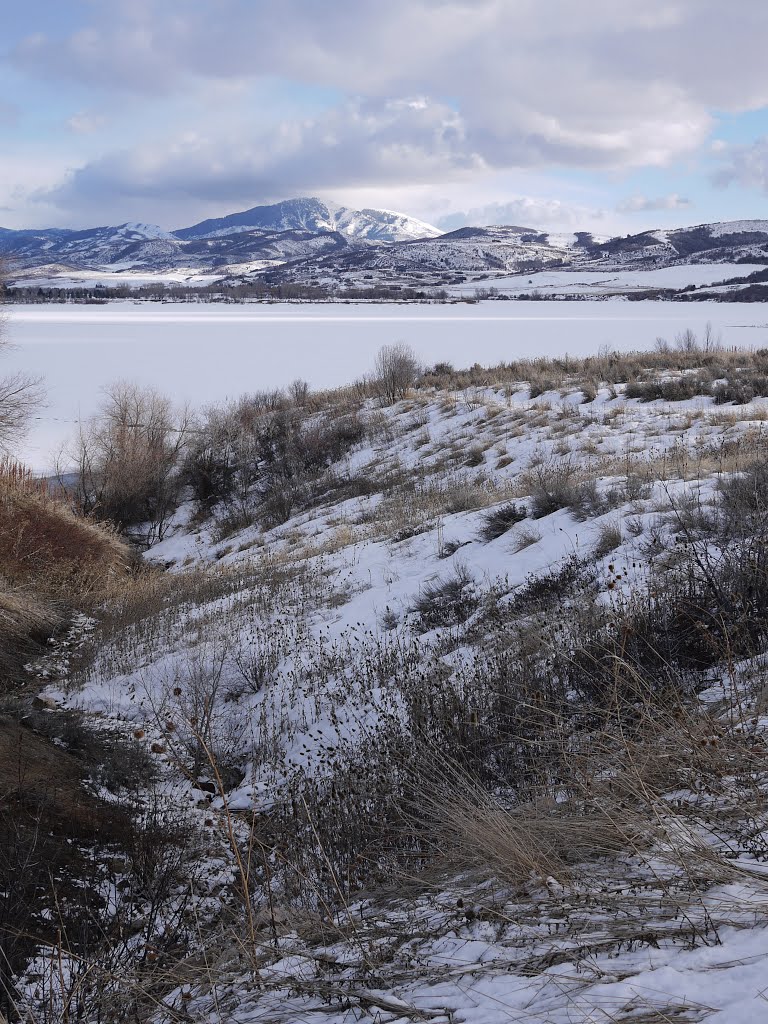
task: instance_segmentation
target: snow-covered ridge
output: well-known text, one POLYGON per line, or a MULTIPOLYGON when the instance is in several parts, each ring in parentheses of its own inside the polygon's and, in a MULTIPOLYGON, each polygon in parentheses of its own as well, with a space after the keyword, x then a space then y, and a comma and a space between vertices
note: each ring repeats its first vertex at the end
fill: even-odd
POLYGON ((120 225, 114 229, 114 239, 138 240, 159 239, 172 239, 173 237, 171 233, 154 224, 141 223, 137 222, 129 222, 120 225))
POLYGON ((768 219, 758 219, 756 220, 742 220, 714 223, 707 225, 701 225, 701 227, 708 227, 712 236, 717 237, 722 237, 723 235, 743 233, 760 233, 768 236, 768 219))
POLYGON ((369 208, 357 210, 314 198, 300 198, 266 206, 259 206, 243 212, 204 221, 194 226, 177 230, 175 236, 185 240, 217 237, 245 231, 279 232, 300 230, 316 232, 338 232, 350 239, 361 241, 394 242, 440 235, 439 229, 397 212, 369 208))
POLYGON ((549 232, 519 225, 468 226, 443 234, 430 224, 393 210, 367 208, 357 209, 314 198, 298 198, 234 213, 173 231, 140 221, 82 230, 52 229, 17 231, 0 228, 0 253, 16 272, 57 264, 66 272, 139 270, 145 273, 168 273, 190 268, 197 272, 236 277, 271 274, 276 263, 287 264, 277 273, 279 282, 319 281, 327 285, 388 285, 439 287, 461 274, 469 281, 556 269, 640 270, 703 263, 768 263, 768 220, 743 220, 648 231, 625 237, 596 236, 587 231, 549 232))

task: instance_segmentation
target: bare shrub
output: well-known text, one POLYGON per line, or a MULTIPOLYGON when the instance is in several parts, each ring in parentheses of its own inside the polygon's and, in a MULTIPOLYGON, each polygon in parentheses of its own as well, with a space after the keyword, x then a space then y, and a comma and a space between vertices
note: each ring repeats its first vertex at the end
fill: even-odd
POLYGON ((731 403, 739 405, 751 402, 754 398, 768 396, 768 374, 745 370, 736 370, 723 381, 717 382, 712 388, 712 395, 717 405, 731 403))
POLYGON ((480 532, 480 538, 487 542, 494 540, 506 533, 513 525, 527 518, 528 514, 524 507, 513 503, 508 503, 485 514, 480 532))
POLYGON ((424 584, 410 611, 417 613, 420 630, 425 631, 464 622, 475 610, 479 602, 473 578, 465 566, 457 565, 450 576, 424 584))
POLYGON ((572 506, 573 514, 582 519, 595 518, 627 503, 647 498, 651 491, 651 485, 636 474, 629 474, 624 482, 601 489, 595 479, 582 481, 578 486, 572 506))
MULTIPOLYGON (((0 449, 8 453, 25 434, 31 418, 44 402, 45 393, 40 379, 23 372, 16 372, 0 379, 0 449)), ((0 353, 8 347, 9 343, 4 332, 5 322, 4 315, 0 311, 0 353)), ((0 259, 0 301, 2 301, 5 267, 0 259)))
POLYGON ((594 581, 594 573, 590 566, 573 554, 559 565, 544 573, 531 575, 514 593, 508 607, 510 612, 518 614, 544 610, 567 594, 572 596, 578 591, 592 592, 594 581))
POLYGON ((675 346, 680 352, 690 353, 699 351, 699 344, 697 336, 692 329, 688 328, 676 334, 675 341, 675 346))
POLYGON ((601 526, 594 552, 597 558, 602 558, 620 546, 622 542, 622 531, 619 522, 605 523, 601 526))
POLYGON ((733 516, 757 515, 768 514, 768 462, 762 460, 747 468, 744 472, 721 480, 719 485, 723 503, 733 516))
POLYGON ((535 519, 543 518, 561 509, 568 508, 578 503, 580 493, 578 476, 576 468, 571 461, 545 463, 528 471, 523 482, 530 487, 531 501, 531 516, 535 519))
POLYGON ((482 448, 478 446, 473 446, 470 449, 464 462, 464 465, 470 468, 475 468, 485 463, 485 456, 482 448))
POLYGON ((541 533, 531 528, 526 528, 515 531, 513 552, 517 553, 534 544, 539 542, 542 538, 541 533))
POLYGON ((422 758, 419 767, 418 800, 412 811, 413 828, 445 858, 482 871, 486 877, 489 870, 499 877, 518 884, 552 878, 565 881, 572 866, 592 858, 624 850, 638 841, 634 829, 622 816, 596 806, 586 809, 574 804, 559 808, 550 802, 506 806, 471 774, 437 751, 422 758))
POLYGON ((157 724, 165 731, 165 741, 169 755, 188 777, 195 779, 209 776, 213 763, 226 788, 242 780, 240 766, 243 756, 243 737, 247 724, 228 713, 226 698, 232 669, 227 651, 222 643, 210 642, 189 653, 181 669, 166 681, 166 700, 156 707, 157 724))
POLYGON ((636 398, 646 402, 658 400, 672 402, 688 400, 699 395, 709 395, 712 391, 712 378, 709 372, 696 372, 694 373, 681 373, 673 377, 638 380, 632 380, 627 383, 625 394, 627 398, 636 398))
POLYGON ((391 345, 383 346, 377 355, 375 363, 372 384, 374 391, 383 402, 390 405, 403 398, 419 379, 421 369, 413 349, 404 342, 391 345))
POLYGON ((82 428, 76 443, 78 474, 74 495, 82 512, 116 523, 122 530, 144 523, 151 523, 156 536, 162 537, 169 517, 178 503, 182 479, 179 470, 189 425, 187 412, 175 413, 169 400, 152 389, 124 382, 109 387, 101 412, 82 428))
POLYGON ((299 403, 292 405, 258 396, 247 396, 228 406, 210 408, 191 438, 184 464, 183 476, 204 512, 209 512, 218 505, 224 509, 217 517, 220 523, 233 524, 240 521, 245 525, 259 520, 272 525, 286 521, 305 494, 316 493, 305 484, 319 478, 365 437, 365 425, 354 409, 333 408, 314 414, 299 403))

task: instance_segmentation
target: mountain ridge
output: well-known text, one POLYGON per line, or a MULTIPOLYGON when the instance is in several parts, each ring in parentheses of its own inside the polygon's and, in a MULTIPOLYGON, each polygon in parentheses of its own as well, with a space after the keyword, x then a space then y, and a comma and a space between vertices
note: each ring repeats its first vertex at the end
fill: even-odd
POLYGON ((84 229, 51 228, 14 230, 0 227, 0 253, 20 280, 38 268, 55 278, 74 272, 144 273, 155 274, 184 271, 247 279, 261 277, 284 282, 323 281, 354 285, 379 281, 439 284, 458 275, 472 280, 513 273, 533 273, 546 269, 653 269, 690 263, 768 263, 768 219, 721 221, 671 229, 650 229, 622 236, 597 236, 588 231, 564 233, 517 225, 469 225, 444 233, 424 222, 390 210, 355 209, 306 196, 210 219, 171 232, 143 221, 84 229))

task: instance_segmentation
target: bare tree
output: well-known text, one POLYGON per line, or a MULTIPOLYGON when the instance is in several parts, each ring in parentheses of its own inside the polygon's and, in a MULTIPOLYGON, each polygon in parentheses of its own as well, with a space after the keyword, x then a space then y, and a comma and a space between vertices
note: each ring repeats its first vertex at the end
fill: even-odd
POLYGON ((126 382, 119 382, 108 389, 100 413, 81 428, 76 443, 77 474, 76 497, 82 511, 114 522, 123 529, 142 523, 150 523, 153 536, 161 537, 171 514, 178 502, 181 483, 179 468, 189 429, 188 410, 174 411, 170 400, 153 389, 126 382))
POLYGON ((678 351, 687 353, 691 353, 699 351, 699 344, 698 339, 694 331, 687 327, 684 331, 678 333, 675 338, 675 346, 678 351))
POLYGON ((408 391, 417 381, 421 373, 421 368, 412 348, 403 342, 391 345, 383 346, 379 351, 376 358, 373 383, 376 392, 386 403, 391 404, 405 397, 408 391))
MULTIPOLYGON (((0 449, 7 454, 11 453, 12 448, 24 435, 33 416, 43 403, 44 393, 40 379, 23 372, 16 372, 0 379, 0 449)), ((8 349, 9 345, 5 330, 6 320, 4 313, 0 310, 0 352, 8 349)), ((5 265, 0 260, 0 303, 5 299, 5 265)))
POLYGON ((705 353, 710 353, 721 352, 723 347, 722 340, 722 333, 714 329, 712 324, 709 320, 706 324, 703 337, 703 349, 705 353))

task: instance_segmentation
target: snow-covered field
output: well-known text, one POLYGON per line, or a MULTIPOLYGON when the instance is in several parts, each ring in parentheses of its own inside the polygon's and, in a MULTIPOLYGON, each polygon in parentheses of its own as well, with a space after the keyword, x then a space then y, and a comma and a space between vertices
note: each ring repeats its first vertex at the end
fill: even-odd
POLYGON ((501 292, 518 294, 537 291, 545 295, 566 292, 573 294, 604 295, 619 291, 630 292, 658 288, 680 289, 688 285, 702 286, 713 284, 736 277, 746 277, 753 272, 764 269, 760 264, 694 264, 648 270, 623 270, 602 272, 591 270, 542 271, 537 273, 491 278, 486 282, 474 282, 452 287, 450 291, 455 294, 472 295, 478 287, 493 287, 501 292))
MULTIPOLYGON (((62 288, 94 288, 100 286, 115 288, 127 287, 132 288, 159 284, 203 287, 222 278, 225 274, 205 272, 192 267, 163 272, 132 270, 111 271, 89 270, 73 270, 65 272, 46 272, 46 267, 25 270, 14 275, 13 284, 25 287, 62 288)), ((248 269, 259 269, 265 265, 271 265, 266 261, 258 261, 254 265, 248 264, 248 269)))
MULTIPOLYGON (((709 321, 728 346, 760 347, 768 344, 768 311, 763 304, 556 301, 431 305, 313 305, 279 304, 221 307, 206 305, 137 305, 131 302, 97 306, 14 306, 6 332, 17 347, 3 359, 6 370, 26 370, 45 378, 49 397, 36 422, 23 455, 40 471, 51 467, 52 455, 75 429, 78 418, 94 413, 103 387, 120 378, 153 385, 179 402, 188 400, 198 405, 251 391, 283 386, 300 376, 316 388, 341 385, 369 371, 380 346, 400 341, 410 344, 426 364, 447 360, 459 367, 478 363, 489 365, 513 358, 594 353, 604 346, 617 350, 650 349, 658 335, 671 339, 688 326, 700 333, 709 321)), ((730 269, 720 265, 716 273, 725 274, 730 269)))

